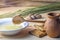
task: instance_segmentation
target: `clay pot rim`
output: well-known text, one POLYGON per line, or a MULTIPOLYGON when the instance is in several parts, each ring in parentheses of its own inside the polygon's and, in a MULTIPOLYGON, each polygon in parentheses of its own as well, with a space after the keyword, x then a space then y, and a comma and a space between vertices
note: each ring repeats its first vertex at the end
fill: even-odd
POLYGON ((55 18, 60 16, 60 14, 58 13, 48 13, 48 18, 55 18))

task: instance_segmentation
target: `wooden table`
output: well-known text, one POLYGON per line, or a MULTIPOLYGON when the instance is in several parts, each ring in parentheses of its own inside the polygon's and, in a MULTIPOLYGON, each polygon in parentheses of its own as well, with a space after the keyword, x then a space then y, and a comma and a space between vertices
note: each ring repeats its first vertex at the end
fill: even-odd
MULTIPOLYGON (((27 32, 27 30, 25 30, 25 32, 23 32, 25 36, 25 37, 22 36, 22 37, 20 37, 22 33, 20 34, 20 36, 18 36, 14 38, 12 37, 13 38, 3 37, 4 36, 0 37, 1 40, 60 40, 60 38, 50 38, 50 37, 46 36, 42 38, 38 38, 38 37, 29 34, 28 35, 25 35, 25 32, 27 32)), ((20 9, 22 10, 23 9, 23 10, 31 7, 8 7, 8 8, 2 8, 0 9, 0 15, 7 13, 7 12, 13 12, 20 9)), ((56 11, 60 13, 60 11, 56 11)), ((27 34, 27 33, 26 34, 27 34)), ((0 36, 1 36, 1 35, 0 36)))

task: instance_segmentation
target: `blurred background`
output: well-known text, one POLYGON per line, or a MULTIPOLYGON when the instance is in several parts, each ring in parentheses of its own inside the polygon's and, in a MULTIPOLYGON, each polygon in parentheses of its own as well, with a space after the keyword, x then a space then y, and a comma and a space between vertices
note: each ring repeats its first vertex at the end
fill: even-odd
POLYGON ((46 5, 51 3, 60 2, 60 0, 0 0, 0 7, 5 7, 16 6, 14 7, 18 6, 21 7, 25 7, 28 6, 26 7, 35 6, 41 6, 46 5))
POLYGON ((28 8, 39 6, 43 6, 53 3, 60 2, 60 0, 0 0, 0 15, 3 14, 10 12, 11 14, 11 12, 15 12, 17 10, 24 10, 28 8))

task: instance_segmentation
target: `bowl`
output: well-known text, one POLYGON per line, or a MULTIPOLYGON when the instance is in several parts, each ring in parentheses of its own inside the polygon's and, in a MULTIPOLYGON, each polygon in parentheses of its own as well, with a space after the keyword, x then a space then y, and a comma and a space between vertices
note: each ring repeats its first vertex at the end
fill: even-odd
POLYGON ((0 31, 3 35, 14 35, 18 33, 24 29, 25 28, 29 26, 29 23, 25 21, 25 22, 20 23, 22 24, 13 24, 13 21, 12 23, 12 18, 4 18, 0 19, 0 28, 3 27, 5 28, 6 26, 13 25, 11 24, 18 26, 19 26, 19 28, 10 30, 4 29, 0 29, 0 31))

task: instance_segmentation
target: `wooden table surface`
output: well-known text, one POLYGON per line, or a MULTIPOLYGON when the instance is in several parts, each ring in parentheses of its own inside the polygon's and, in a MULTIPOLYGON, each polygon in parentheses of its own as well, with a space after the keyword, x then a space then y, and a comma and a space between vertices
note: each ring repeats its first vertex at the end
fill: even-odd
MULTIPOLYGON (((51 38, 47 36, 43 37, 44 38, 39 38, 35 36, 28 34, 27 36, 25 35, 28 33, 24 33, 27 32, 28 29, 24 31, 20 34, 18 35, 20 36, 17 35, 16 37, 8 38, 8 36, 6 36, 6 37, 0 34, 0 39, 3 40, 1 39, 5 40, 9 40, 13 38, 15 40, 17 40, 17 39, 20 40, 60 40, 60 38, 51 38), (25 34, 23 35, 21 35, 23 33, 25 34), (27 37, 23 37, 24 35, 25 36, 27 37), (22 37, 21 39, 21 36, 23 36, 22 37), (15 39, 15 38, 16 38, 16 39, 15 39)), ((7 8, 1 8, 0 11, 0 15, 4 14, 8 12, 13 12, 20 9, 23 10, 27 9, 28 8, 32 8, 30 7, 9 7, 7 8)), ((60 13, 60 11, 55 11, 57 14, 57 12, 60 13)))
MULTIPOLYGON (((60 38, 51 38, 47 36, 43 37, 44 38, 39 38, 35 36, 31 35, 25 36, 27 37, 19 38, 15 38, 11 39, 10 37, 10 39, 2 36, 2 38, 0 34, 0 36, 0 39, 3 40, 60 40, 60 38)), ((6 13, 11 12, 11 13, 16 11, 17 10, 22 9, 20 10, 24 10, 28 8, 32 8, 30 7, 25 7, 27 6, 22 7, 18 6, 19 7, 13 7, 15 6, 11 7, 0 8, 0 15, 2 15, 6 13)), ((45 5, 44 4, 42 5, 41 3, 41 6, 45 5)), ((60 11, 55 11, 58 12, 60 13, 60 11)), ((35 5, 36 6, 38 3, 35 5)), ((17 35, 17 37, 18 37, 18 36, 17 35)), ((39 6, 40 6, 40 5, 39 5, 39 6)))

